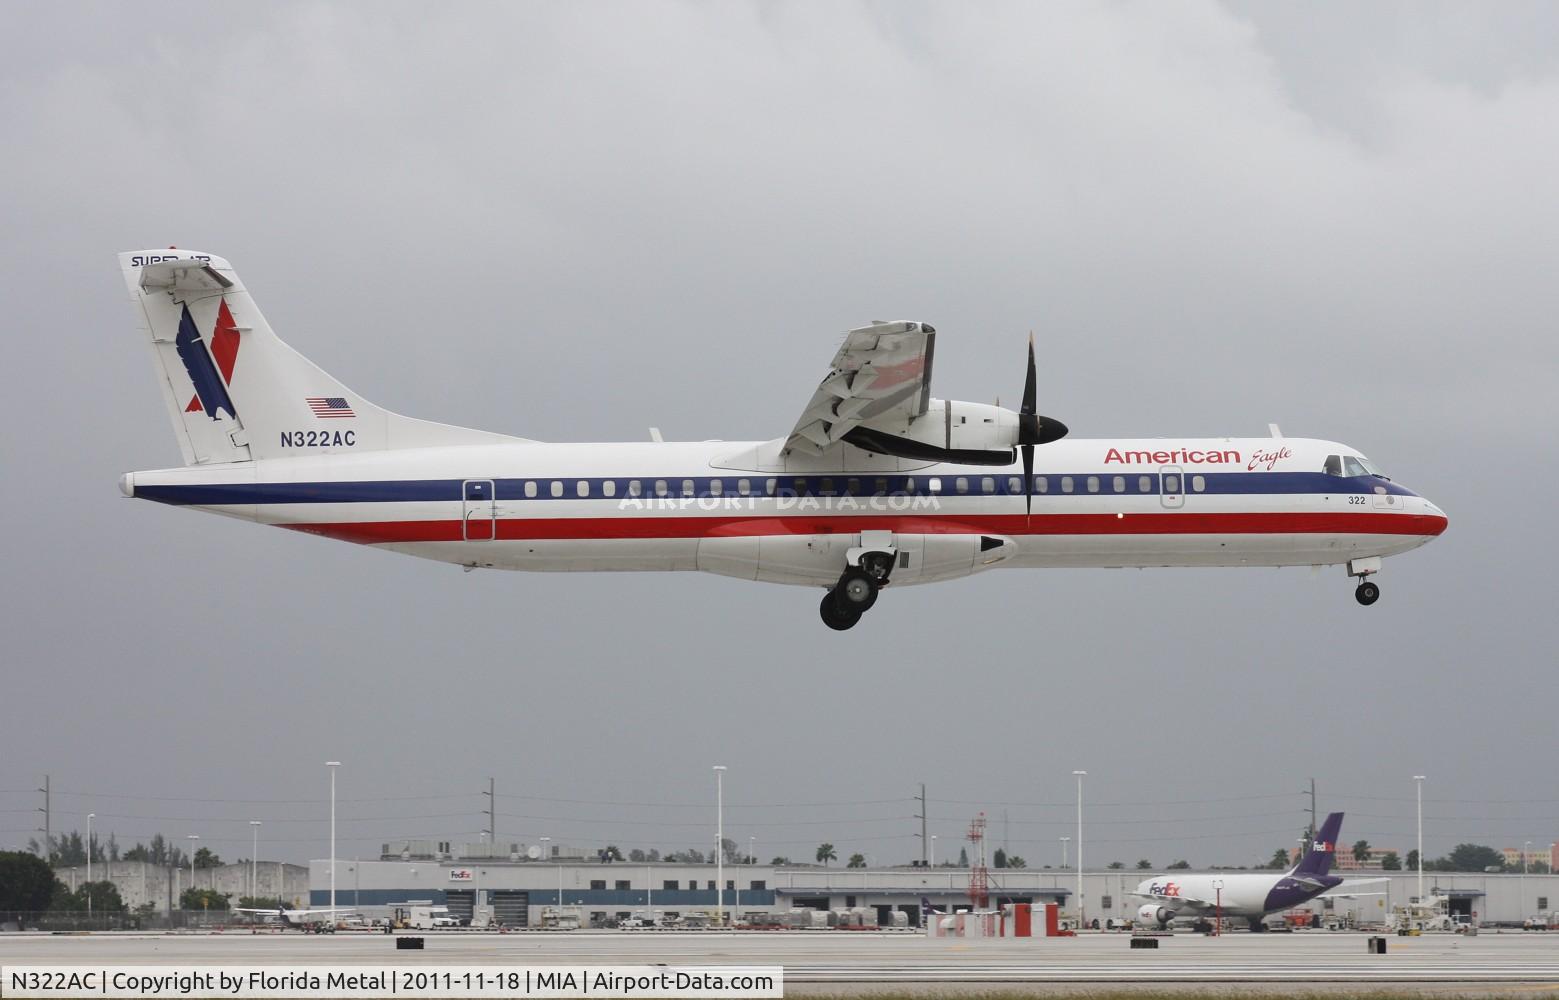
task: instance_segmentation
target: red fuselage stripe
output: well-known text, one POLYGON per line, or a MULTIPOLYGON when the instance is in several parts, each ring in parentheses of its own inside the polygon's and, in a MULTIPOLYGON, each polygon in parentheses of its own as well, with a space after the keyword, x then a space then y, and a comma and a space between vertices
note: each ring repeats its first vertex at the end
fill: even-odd
MULTIPOLYGON (((495 522, 499 541, 594 539, 671 539, 848 533, 864 530, 887 530, 907 534, 991 534, 1007 536, 1285 534, 1356 534, 1438 536, 1448 523, 1440 516, 1386 512, 1328 513, 1180 513, 1110 514, 976 515, 933 517, 909 514, 742 517, 695 516, 673 517, 641 516, 561 518, 510 518, 495 522)), ((295 530, 365 544, 460 541, 465 537, 459 519, 304 523, 280 525, 295 530)), ((484 519, 474 522, 485 530, 490 522, 484 519)))

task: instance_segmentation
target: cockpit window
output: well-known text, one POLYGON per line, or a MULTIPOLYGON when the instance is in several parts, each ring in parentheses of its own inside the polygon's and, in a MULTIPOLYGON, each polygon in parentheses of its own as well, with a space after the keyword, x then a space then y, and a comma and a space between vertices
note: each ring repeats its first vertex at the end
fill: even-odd
POLYGON ((1324 472, 1329 475, 1338 476, 1343 475, 1341 457, 1337 455, 1330 455, 1325 459, 1324 468, 1324 472))

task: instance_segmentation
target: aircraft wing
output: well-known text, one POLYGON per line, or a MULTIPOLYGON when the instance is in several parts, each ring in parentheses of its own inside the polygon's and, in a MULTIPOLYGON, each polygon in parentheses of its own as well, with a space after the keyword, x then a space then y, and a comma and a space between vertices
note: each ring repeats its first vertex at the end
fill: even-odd
POLYGON ((833 359, 830 372, 823 378, 786 441, 783 450, 818 456, 835 446, 850 430, 869 420, 881 423, 882 418, 902 418, 905 423, 925 413, 929 405, 929 390, 934 352, 935 328, 916 322, 879 322, 850 331, 833 359))
POLYGON ((1128 896, 1144 899, 1174 909, 1187 909, 1195 911, 1210 910, 1215 909, 1216 903, 1193 896, 1181 895, 1172 895, 1136 892, 1127 892, 1128 896))

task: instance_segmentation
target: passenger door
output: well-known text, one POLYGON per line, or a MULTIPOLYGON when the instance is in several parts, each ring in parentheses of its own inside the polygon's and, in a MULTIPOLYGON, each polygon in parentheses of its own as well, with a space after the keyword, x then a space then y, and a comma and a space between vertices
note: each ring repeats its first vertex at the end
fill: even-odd
POLYGON ((468 541, 483 541, 494 540, 496 513, 494 480, 469 480, 463 482, 463 503, 462 508, 463 538, 468 541))

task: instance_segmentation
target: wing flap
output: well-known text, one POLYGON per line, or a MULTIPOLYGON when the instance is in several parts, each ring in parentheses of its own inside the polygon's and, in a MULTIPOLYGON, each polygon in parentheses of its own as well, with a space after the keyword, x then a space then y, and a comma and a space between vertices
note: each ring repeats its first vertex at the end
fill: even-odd
POLYGON ((822 379, 784 445, 784 450, 819 456, 839 442, 852 430, 867 421, 903 420, 906 424, 924 413, 929 405, 929 387, 934 329, 925 324, 900 320, 849 330, 834 359, 829 373, 822 379))

